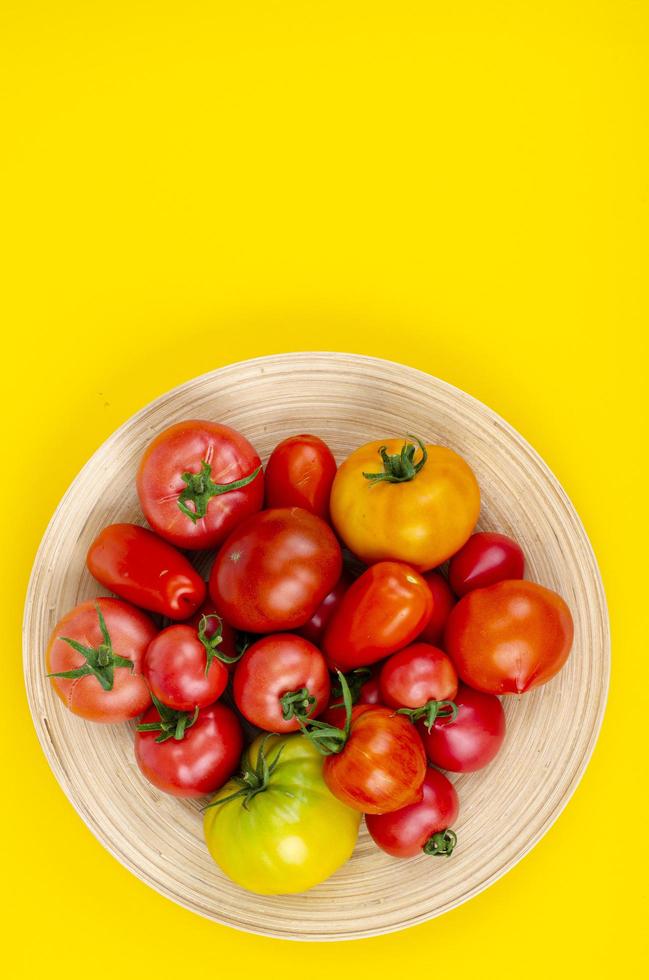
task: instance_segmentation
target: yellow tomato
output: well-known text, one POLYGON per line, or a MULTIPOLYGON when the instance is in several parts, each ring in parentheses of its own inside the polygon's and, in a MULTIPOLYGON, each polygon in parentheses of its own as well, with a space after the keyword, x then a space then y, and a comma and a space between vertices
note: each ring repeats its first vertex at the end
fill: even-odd
POLYGON ((368 564, 384 560, 402 561, 424 572, 445 561, 463 545, 474 529, 480 511, 480 492, 474 473, 464 459, 447 447, 393 439, 368 443, 352 453, 338 469, 331 493, 331 517, 338 533, 350 550, 368 564))
POLYGON ((216 794, 205 813, 204 828, 207 844, 213 858, 226 875, 242 887, 259 894, 286 894, 303 892, 324 880, 349 859, 355 846, 361 815, 335 798, 322 779, 323 756, 308 738, 299 733, 285 736, 261 735, 253 742, 242 760, 242 776, 231 780, 216 794))

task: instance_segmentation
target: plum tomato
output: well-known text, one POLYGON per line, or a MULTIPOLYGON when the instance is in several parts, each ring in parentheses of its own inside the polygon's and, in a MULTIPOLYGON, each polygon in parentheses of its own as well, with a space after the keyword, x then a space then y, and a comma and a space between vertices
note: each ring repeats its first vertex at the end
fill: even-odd
POLYGON ((450 585, 454 593, 460 597, 475 589, 485 587, 507 579, 523 579, 525 564, 523 551, 517 542, 503 534, 490 532, 479 532, 472 535, 462 547, 451 559, 448 572, 450 585))
POLYGON ((275 447, 267 463, 265 474, 265 505, 269 508, 291 507, 298 506, 325 520, 329 519, 329 501, 331 488, 336 472, 336 462, 329 448, 323 440, 313 435, 304 434, 286 438, 275 447))

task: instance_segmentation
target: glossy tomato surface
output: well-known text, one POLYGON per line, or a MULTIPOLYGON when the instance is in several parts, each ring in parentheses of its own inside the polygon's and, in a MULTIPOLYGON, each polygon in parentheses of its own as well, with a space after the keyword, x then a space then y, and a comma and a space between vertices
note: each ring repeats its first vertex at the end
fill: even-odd
POLYGON ((420 801, 396 811, 385 814, 367 814, 366 823, 369 832, 377 846, 392 856, 403 858, 415 856, 421 852, 434 835, 439 834, 451 827, 459 815, 459 801, 457 793, 453 785, 447 777, 436 769, 428 767, 422 787, 423 797, 420 801))
POLYGON ((331 451, 324 441, 317 436, 305 434, 289 437, 278 444, 269 458, 265 474, 265 505, 270 508, 297 506, 307 510, 325 520, 329 519, 329 501, 331 488, 336 472, 336 463, 331 451))
POLYGON ((423 706, 429 701, 453 700, 457 692, 458 682, 457 672, 451 660, 442 650, 429 644, 417 642, 398 652, 386 660, 380 672, 380 700, 385 706, 414 708, 423 706))
POLYGON ((535 583, 524 580, 509 580, 468 593, 454 608, 446 625, 445 648, 453 660, 462 680, 477 690, 494 694, 520 694, 547 682, 559 671, 567 659, 572 645, 574 628, 571 614, 565 602, 558 594, 535 583))
POLYGON ((487 532, 479 532, 472 535, 459 551, 453 556, 449 564, 449 583, 456 596, 462 596, 475 589, 485 587, 507 579, 523 579, 525 564, 523 551, 516 541, 509 537, 499 533, 487 532))
POLYGON ((209 587, 212 598, 228 622, 238 629, 260 634, 291 631, 304 625, 312 616, 339 580, 342 569, 341 549, 332 530, 323 520, 303 509, 295 507, 266 510, 249 518, 237 527, 222 546, 213 565, 209 587))
POLYGON ((500 700, 494 695, 483 693, 461 684, 454 701, 459 711, 454 722, 440 717, 429 732, 422 723, 418 727, 429 760, 441 768, 455 772, 471 772, 481 769, 490 763, 498 752, 505 738, 505 714, 500 700))
POLYGON ((431 615, 428 622, 420 634, 419 639, 435 646, 440 646, 443 642, 444 631, 451 611, 456 600, 446 579, 439 571, 434 570, 423 575, 432 597, 433 602, 431 615))
POLYGON ((46 669, 48 674, 86 672, 77 677, 51 677, 52 687, 71 712, 90 721, 116 723, 137 717, 151 704, 150 693, 142 673, 142 664, 147 648, 158 632, 155 625, 145 613, 121 600, 109 597, 102 597, 84 602, 70 611, 58 622, 51 635, 46 652, 46 669), (69 640, 85 649, 85 654, 70 644, 69 640))
POLYGON ((424 580, 415 570, 404 564, 395 562, 380 562, 370 567, 350 586, 331 618, 323 639, 322 648, 331 666, 345 671, 378 661, 410 643, 418 636, 431 614, 433 600, 424 580))
POLYGON ((225 689, 228 679, 228 671, 212 648, 213 640, 201 641, 198 629, 186 624, 175 624, 161 631, 149 646, 144 659, 143 671, 150 689, 158 700, 176 710, 187 711, 208 706, 219 698, 225 689))
POLYGON ((259 510, 263 504, 264 479, 259 456, 245 437, 228 426, 205 420, 189 420, 172 425, 157 436, 144 452, 137 475, 137 490, 144 515, 154 531, 177 547, 188 549, 206 549, 218 546, 239 522, 259 510))

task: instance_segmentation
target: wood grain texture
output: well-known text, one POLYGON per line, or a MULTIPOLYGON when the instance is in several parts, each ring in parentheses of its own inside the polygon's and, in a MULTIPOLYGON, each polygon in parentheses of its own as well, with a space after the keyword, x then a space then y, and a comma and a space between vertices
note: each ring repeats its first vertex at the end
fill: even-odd
POLYGON ((297 940, 337 940, 378 934, 420 923, 466 901, 510 869, 545 833, 572 795, 593 750, 605 707, 609 670, 609 628, 602 583, 587 536, 565 492, 537 454, 508 424, 472 397, 428 375, 395 363, 341 353, 307 353, 272 356, 227 366, 186 383, 143 409, 112 435, 84 467, 63 498, 43 538, 30 581, 24 617, 24 667, 28 698, 39 738, 54 773, 71 802, 98 839, 133 873, 169 898, 202 915, 238 929, 297 940), (85 551, 102 526, 118 520, 142 522, 133 479, 140 456, 150 439, 170 424, 189 417, 218 419, 244 432, 265 459, 279 439, 299 431, 312 432, 327 440, 339 460, 364 441, 415 432, 427 441, 450 445, 467 459, 478 476, 482 494, 481 527, 511 533, 521 542, 528 559, 528 576, 564 595, 575 617, 575 645, 567 666, 551 683, 525 696, 505 699, 508 733, 504 749, 486 770, 454 779, 460 795, 459 844, 451 860, 422 857, 400 862, 378 851, 363 828, 352 860, 329 880, 303 896, 261 897, 245 892, 227 880, 213 864, 204 845, 198 804, 167 797, 143 779, 133 758, 133 726, 90 725, 69 713, 55 696, 44 673, 44 649, 57 620, 76 603, 102 592, 85 569, 85 551))

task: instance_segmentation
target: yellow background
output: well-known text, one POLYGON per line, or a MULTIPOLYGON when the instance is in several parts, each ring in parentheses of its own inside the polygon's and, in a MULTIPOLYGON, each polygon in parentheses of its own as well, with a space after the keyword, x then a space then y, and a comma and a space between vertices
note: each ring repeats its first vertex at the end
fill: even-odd
POLYGON ((45 2, 4 0, 0 9, 1 125, 3 372, 2 792, 2 972, 8 977, 218 976, 435 976, 462 978, 638 975, 643 957, 640 932, 647 916, 647 535, 647 230, 649 7, 643 0, 419 2, 304 0, 45 2), (62 493, 91 452, 134 411, 175 384, 234 359, 294 349, 344 349, 383 356, 418 366, 467 390, 503 414, 540 451, 570 494, 590 535, 605 578, 613 629, 614 665, 608 713, 592 763, 573 801, 543 842, 503 880, 462 908, 406 933, 317 949, 239 934, 179 909, 137 881, 101 848, 67 802, 48 770, 31 727, 22 686, 20 631, 23 597, 38 541, 62 493))

